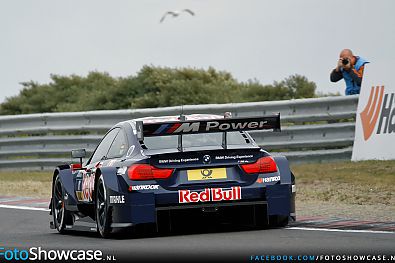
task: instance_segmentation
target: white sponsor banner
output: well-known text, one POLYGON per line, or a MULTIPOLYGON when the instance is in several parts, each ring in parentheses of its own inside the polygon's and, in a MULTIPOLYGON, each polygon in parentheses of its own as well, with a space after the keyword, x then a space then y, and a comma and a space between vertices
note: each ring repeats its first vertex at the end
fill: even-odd
POLYGON ((356 120, 356 126, 354 143, 352 157, 352 161, 367 160, 386 160, 395 159, 395 76, 388 74, 378 65, 374 63, 367 64, 365 70, 363 78, 361 92, 359 98, 356 120))

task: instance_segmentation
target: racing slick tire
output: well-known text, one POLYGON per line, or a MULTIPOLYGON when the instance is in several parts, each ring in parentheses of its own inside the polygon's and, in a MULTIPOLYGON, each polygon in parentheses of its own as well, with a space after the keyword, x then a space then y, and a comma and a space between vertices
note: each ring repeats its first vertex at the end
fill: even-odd
POLYGON ((95 204, 95 215, 97 227, 97 229, 100 234, 103 238, 109 238, 111 234, 112 231, 111 226, 111 210, 108 205, 107 202, 106 189, 103 178, 102 174, 97 181, 95 195, 96 193, 95 204))
POLYGON ((281 228, 287 226, 289 222, 289 218, 288 216, 278 215, 272 215, 274 216, 269 216, 269 226, 273 228, 281 228))
POLYGON ((65 196, 66 196, 64 188, 61 180, 59 176, 60 175, 57 175, 54 181, 52 195, 52 208, 51 206, 52 211, 54 226, 57 230, 59 233, 64 234, 66 230, 66 225, 72 225, 73 223, 73 217, 70 211, 67 210, 65 206, 65 196))
MULTIPOLYGON (((280 215, 271 215, 273 216, 269 216, 269 227, 275 228, 279 228, 286 227, 289 223, 289 218, 288 216, 280 215)), ((292 171, 291 174, 291 181, 292 185, 295 185, 295 177, 292 171)))

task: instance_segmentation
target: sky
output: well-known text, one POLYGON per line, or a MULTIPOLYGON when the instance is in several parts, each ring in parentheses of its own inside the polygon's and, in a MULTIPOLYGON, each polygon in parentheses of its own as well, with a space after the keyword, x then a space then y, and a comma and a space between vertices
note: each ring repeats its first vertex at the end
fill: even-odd
POLYGON ((269 84, 295 74, 302 74, 317 84, 317 90, 324 93, 337 92, 344 94, 344 82, 332 83, 328 80, 330 72, 335 66, 340 52, 343 48, 350 48, 358 55, 379 66, 385 74, 392 74, 392 67, 395 61, 395 0, 320 1, 312 0, 148 0, 141 1, 127 0, 37 0, 33 1, 19 0, 0 0, 0 104, 7 98, 18 94, 22 87, 19 83, 31 80, 40 83, 49 83, 51 74, 64 75, 85 75, 91 71, 107 72, 113 76, 124 76, 135 75, 144 65, 204 68, 212 67, 229 72, 240 81, 257 80, 263 84, 269 84), (187 7, 197 13, 193 17, 185 13, 176 18, 167 17, 163 23, 158 22, 165 12, 171 10, 181 10, 187 7))

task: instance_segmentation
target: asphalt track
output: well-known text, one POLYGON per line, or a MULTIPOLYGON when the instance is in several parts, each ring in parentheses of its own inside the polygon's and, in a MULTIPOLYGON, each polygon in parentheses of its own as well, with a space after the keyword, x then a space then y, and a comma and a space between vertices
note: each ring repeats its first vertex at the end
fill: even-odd
POLYGON ((152 235, 136 237, 121 235, 111 239, 102 239, 96 233, 87 231, 72 231, 66 235, 62 235, 49 228, 49 216, 47 211, 14 209, 10 208, 0 208, 0 246, 7 248, 18 248, 41 247, 45 249, 101 249, 104 254, 113 255, 120 261, 146 260, 151 261, 165 260, 174 261, 206 261, 210 260, 227 261, 251 261, 250 256, 273 255, 291 255, 295 256, 312 255, 330 255, 337 254, 355 255, 368 254, 377 255, 382 254, 395 255, 395 233, 384 231, 362 231, 307 228, 264 229, 260 230, 236 227, 229 227, 210 229, 198 229, 194 226, 191 231, 186 230, 168 235, 152 235))

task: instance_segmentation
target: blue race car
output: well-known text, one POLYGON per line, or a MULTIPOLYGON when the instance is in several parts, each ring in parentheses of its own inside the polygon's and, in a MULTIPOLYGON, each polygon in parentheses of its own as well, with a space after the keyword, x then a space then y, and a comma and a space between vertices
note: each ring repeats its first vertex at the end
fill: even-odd
POLYGON ((231 118, 229 114, 224 117, 217 115, 197 114, 192 115, 141 118, 118 123, 109 130, 88 160, 82 163, 85 153, 85 149, 72 151, 72 158, 81 158, 79 163, 58 166, 54 172, 50 213, 53 219, 50 226, 62 233, 73 228, 79 220, 88 219, 96 223, 95 227, 102 237, 107 237, 115 230, 129 229, 141 225, 154 225, 158 229, 166 228, 170 229, 180 215, 204 214, 217 215, 222 220, 244 219, 258 226, 284 227, 291 220, 295 220, 295 179, 284 156, 274 157, 257 145, 247 131, 252 130, 267 130, 280 131, 280 115, 259 117, 231 118))

